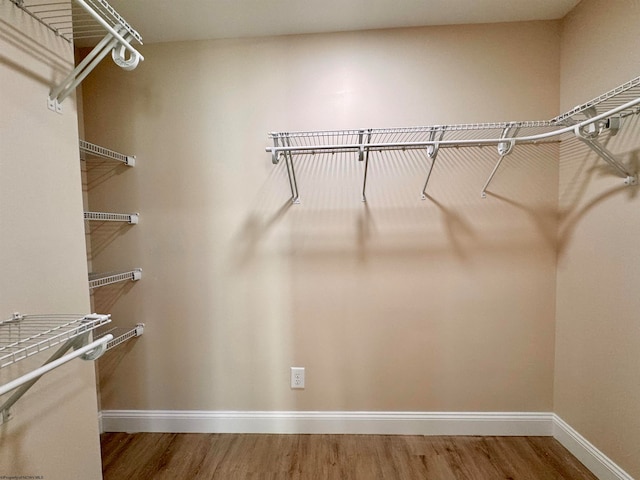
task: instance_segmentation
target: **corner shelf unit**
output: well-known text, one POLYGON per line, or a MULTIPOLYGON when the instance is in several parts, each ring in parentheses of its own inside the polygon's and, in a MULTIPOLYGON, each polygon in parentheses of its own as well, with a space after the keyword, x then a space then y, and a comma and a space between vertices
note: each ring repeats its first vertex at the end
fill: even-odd
POLYGON ((137 268, 129 271, 101 273, 93 273, 89 275, 89 288, 92 289, 116 283, 128 281, 139 281, 142 277, 142 268, 137 268))
POLYGON ((42 375, 78 357, 87 360, 94 360, 103 354, 113 337, 109 335, 90 342, 90 333, 111 321, 110 315, 93 314, 89 315, 52 314, 48 315, 24 315, 16 313, 10 318, 0 322, 0 368, 5 368, 58 345, 57 351, 41 366, 1 386, 0 395, 16 390, 0 407, 0 424, 10 419, 9 409, 33 386, 42 375), (74 352, 67 353, 70 349, 74 352))
POLYGON ((113 222, 122 222, 130 224, 138 224, 139 218, 139 213, 119 213, 97 212, 84 212, 84 220, 90 221, 113 222))
POLYGON ((90 157, 94 157, 121 162, 128 166, 133 167, 135 166, 136 157, 131 155, 126 155, 112 150, 86 141, 81 139, 79 142, 79 147, 82 159, 86 160, 90 157))
POLYGON ((629 185, 637 185, 637 174, 621 162, 597 140, 604 132, 614 136, 624 124, 627 117, 640 113, 640 76, 558 116, 546 121, 533 121, 425 126, 419 127, 322 131, 284 132, 273 132, 268 134, 274 146, 265 147, 275 165, 283 158, 285 162, 293 203, 300 203, 299 195, 293 160, 295 156, 309 157, 314 155, 352 152, 363 165, 362 201, 366 201, 366 187, 369 161, 376 152, 392 151, 421 150, 429 164, 421 197, 426 200, 428 183, 440 149, 486 146, 497 147, 497 163, 481 190, 481 196, 485 199, 487 189, 504 158, 511 153, 517 144, 543 144, 577 138, 596 153, 629 185))
POLYGON ((54 34, 72 44, 76 40, 98 38, 103 37, 89 54, 73 69, 63 81, 51 89, 48 99, 48 108, 61 114, 61 104, 96 66, 110 53, 114 62, 124 70, 133 70, 144 58, 131 44, 134 40, 142 45, 142 38, 106 0, 10 0, 15 5, 46 27, 54 34))

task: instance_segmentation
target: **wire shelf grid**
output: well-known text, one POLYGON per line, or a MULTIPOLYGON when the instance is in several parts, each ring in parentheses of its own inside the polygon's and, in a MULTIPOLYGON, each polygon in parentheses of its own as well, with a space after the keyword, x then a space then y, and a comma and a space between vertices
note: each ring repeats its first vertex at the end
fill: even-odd
POLYGON ((638 185, 637 173, 623 163, 597 140, 600 134, 615 135, 629 116, 640 114, 640 76, 601 95, 592 100, 550 120, 536 121, 424 126, 418 127, 286 132, 271 132, 269 136, 273 145, 264 149, 271 154, 273 165, 284 159, 291 192, 291 199, 294 204, 301 203, 293 160, 293 156, 312 156, 317 154, 326 159, 326 154, 356 152, 358 160, 364 164, 361 199, 365 203, 370 152, 422 150, 430 162, 420 199, 428 199, 427 189, 439 149, 444 148, 478 147, 489 146, 496 147, 497 161, 480 193, 482 198, 487 198, 487 189, 505 157, 510 154, 516 145, 557 143, 576 139, 592 150, 607 163, 616 174, 624 179, 625 185, 638 185))
POLYGON ((117 28, 123 30, 139 43, 142 44, 142 38, 120 14, 104 0, 11 0, 14 4, 68 42, 72 43, 74 39, 103 37, 106 29, 91 13, 92 11, 113 28, 117 28))
POLYGON ((8 366, 80 335, 85 334, 97 328, 110 322, 110 315, 94 314, 84 316, 71 314, 27 315, 15 314, 12 318, 0 322, 0 368, 8 366))
POLYGON ((454 148, 459 146, 456 142, 477 142, 473 145, 495 145, 507 129, 517 129, 521 137, 548 133, 557 130, 556 126, 547 121, 537 122, 514 122, 475 124, 447 125, 416 127, 356 130, 308 132, 275 132, 268 134, 274 143, 276 149, 284 147, 289 148, 292 154, 314 154, 323 151, 342 152, 357 151, 363 148, 371 150, 423 149, 436 142, 443 148, 454 148))
POLYGON ((573 137, 573 133, 567 127, 582 122, 587 122, 594 116, 609 112, 613 115, 624 117, 640 113, 640 77, 637 77, 609 91, 550 120, 421 126, 414 127, 285 132, 270 132, 269 136, 273 143, 274 147, 267 147, 267 151, 274 153, 287 151, 292 154, 312 154, 324 151, 343 152, 371 149, 376 150, 425 148, 430 145, 438 144, 440 148, 471 146, 494 145, 499 144, 503 141, 514 140, 520 143, 541 143, 549 141, 561 141, 573 137))
MULTIPOLYGON (((631 80, 576 107, 552 119, 551 122, 555 124, 563 124, 588 119, 590 115, 589 113, 594 109, 599 113, 603 111, 608 111, 640 97, 640 76, 631 80)), ((624 116, 635 113, 633 110, 621 113, 624 116)))

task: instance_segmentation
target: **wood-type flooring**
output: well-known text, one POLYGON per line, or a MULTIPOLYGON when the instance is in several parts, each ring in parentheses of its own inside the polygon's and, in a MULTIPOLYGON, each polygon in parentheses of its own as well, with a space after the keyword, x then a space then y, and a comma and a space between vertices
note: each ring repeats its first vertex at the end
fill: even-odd
POLYGON ((431 436, 345 435, 273 435, 239 434, 105 433, 101 437, 104 480, 197 480, 202 479, 253 480, 300 479, 317 480, 375 480, 382 479, 407 480, 418 479, 441 480, 597 480, 585 467, 552 437, 487 437, 431 436))

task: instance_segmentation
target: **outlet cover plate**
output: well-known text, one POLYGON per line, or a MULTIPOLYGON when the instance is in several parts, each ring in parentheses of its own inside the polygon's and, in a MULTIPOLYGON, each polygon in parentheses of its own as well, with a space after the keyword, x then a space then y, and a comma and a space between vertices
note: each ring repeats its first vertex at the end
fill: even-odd
POLYGON ((305 389, 305 367, 291 367, 290 378, 290 385, 292 389, 305 389))

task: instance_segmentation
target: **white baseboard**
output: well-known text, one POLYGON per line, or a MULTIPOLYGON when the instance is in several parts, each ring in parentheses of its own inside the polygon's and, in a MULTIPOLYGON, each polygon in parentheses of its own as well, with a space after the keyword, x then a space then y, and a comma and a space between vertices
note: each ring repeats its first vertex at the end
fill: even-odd
POLYGON ((156 432, 211 433, 336 434, 390 434, 413 435, 550 436, 553 432, 553 414, 544 412, 522 413, 480 412, 476 413, 438 412, 311 412, 231 411, 143 411, 114 410, 101 412, 102 429, 106 432, 156 432))
POLYGON ((609 458, 558 416, 553 414, 553 436, 557 440, 601 480, 635 480, 609 458))
POLYGON ((208 433, 336 434, 450 435, 507 436, 553 436, 601 480, 632 480, 634 479, 558 416, 547 412, 343 412, 249 411, 157 411, 109 410, 100 412, 99 417, 101 432, 151 432, 208 433))

